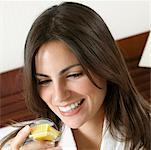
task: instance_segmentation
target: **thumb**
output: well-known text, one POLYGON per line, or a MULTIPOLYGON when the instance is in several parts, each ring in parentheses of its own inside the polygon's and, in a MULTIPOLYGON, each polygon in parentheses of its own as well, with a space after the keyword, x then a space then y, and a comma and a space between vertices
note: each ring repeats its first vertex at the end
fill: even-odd
POLYGON ((30 129, 29 125, 26 125, 25 127, 21 129, 13 140, 11 146, 12 150, 18 150, 20 147, 21 146, 23 145, 26 139, 30 133, 31 129, 30 129))

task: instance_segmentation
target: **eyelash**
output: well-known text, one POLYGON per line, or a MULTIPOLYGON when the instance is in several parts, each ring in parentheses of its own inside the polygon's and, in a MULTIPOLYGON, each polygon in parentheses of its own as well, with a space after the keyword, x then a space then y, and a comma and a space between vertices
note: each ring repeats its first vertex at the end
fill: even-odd
MULTIPOLYGON (((80 73, 76 73, 68 75, 67 78, 72 78, 76 79, 80 78, 83 74, 81 71, 80 73)), ((37 80, 37 84, 40 85, 45 85, 45 86, 49 84, 52 80, 37 80)))
POLYGON ((40 85, 46 85, 50 82, 52 81, 50 80, 41 80, 43 81, 37 80, 37 84, 40 85))
POLYGON ((81 72, 80 73, 76 73, 68 75, 67 78, 78 78, 84 74, 81 72))

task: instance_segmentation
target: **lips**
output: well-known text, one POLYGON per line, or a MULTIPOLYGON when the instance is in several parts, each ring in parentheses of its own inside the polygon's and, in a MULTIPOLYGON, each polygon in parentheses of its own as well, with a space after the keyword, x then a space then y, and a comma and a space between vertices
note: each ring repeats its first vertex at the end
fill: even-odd
POLYGON ((83 103, 84 99, 81 99, 81 100, 71 104, 63 107, 59 107, 59 110, 64 113, 72 112, 72 111, 76 109, 83 103))

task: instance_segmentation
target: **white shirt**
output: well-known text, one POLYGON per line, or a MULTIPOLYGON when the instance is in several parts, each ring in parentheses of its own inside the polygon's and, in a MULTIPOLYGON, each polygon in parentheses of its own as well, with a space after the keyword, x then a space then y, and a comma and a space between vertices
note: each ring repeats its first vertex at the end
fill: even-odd
MULTIPOLYGON (((100 150, 124 150, 125 142, 121 142, 117 141, 114 139, 113 138, 109 131, 109 129, 107 129, 107 123, 105 119, 103 126, 103 130, 102 134, 103 138, 102 136, 102 141, 101 145, 100 150)), ((77 150, 76 144, 71 130, 69 127, 65 126, 65 128, 64 128, 60 142, 59 146, 60 145, 62 149, 63 150, 77 150)))

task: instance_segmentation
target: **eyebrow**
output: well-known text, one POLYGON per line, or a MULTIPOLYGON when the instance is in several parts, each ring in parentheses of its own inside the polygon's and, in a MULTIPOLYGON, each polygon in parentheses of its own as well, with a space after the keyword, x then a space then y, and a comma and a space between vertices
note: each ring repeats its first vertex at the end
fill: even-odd
MULTIPOLYGON (((74 64, 72 65, 71 65, 65 68, 59 72, 59 75, 61 75, 65 73, 67 71, 74 67, 80 66, 80 64, 74 64)), ((50 77, 48 75, 40 73, 36 73, 35 76, 50 77)))

